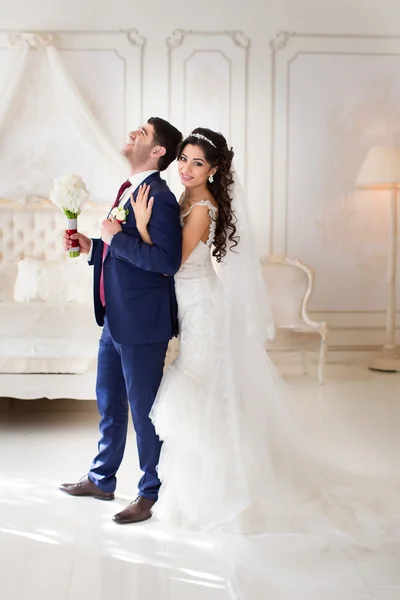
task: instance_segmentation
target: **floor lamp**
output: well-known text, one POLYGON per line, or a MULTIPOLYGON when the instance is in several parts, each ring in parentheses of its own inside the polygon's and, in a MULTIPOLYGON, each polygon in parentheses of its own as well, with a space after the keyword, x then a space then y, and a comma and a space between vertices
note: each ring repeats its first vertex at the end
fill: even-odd
POLYGON ((381 190, 390 190, 390 216, 388 274, 388 288, 386 322, 386 341, 379 355, 375 357, 369 365, 370 369, 389 372, 400 371, 400 355, 395 343, 396 280, 397 246, 398 200, 398 191, 400 184, 400 147, 389 147, 381 146, 370 149, 365 158, 357 178, 356 185, 360 189, 381 190))

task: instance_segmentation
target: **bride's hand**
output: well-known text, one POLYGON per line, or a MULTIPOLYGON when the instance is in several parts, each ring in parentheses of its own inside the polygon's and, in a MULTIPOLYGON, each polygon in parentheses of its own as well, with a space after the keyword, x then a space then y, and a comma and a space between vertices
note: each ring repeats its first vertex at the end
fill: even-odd
POLYGON ((152 197, 148 200, 149 193, 150 189, 149 185, 144 184, 139 186, 139 190, 135 201, 132 192, 131 195, 131 205, 135 215, 136 223, 138 230, 146 229, 151 217, 154 201, 154 197, 152 197))

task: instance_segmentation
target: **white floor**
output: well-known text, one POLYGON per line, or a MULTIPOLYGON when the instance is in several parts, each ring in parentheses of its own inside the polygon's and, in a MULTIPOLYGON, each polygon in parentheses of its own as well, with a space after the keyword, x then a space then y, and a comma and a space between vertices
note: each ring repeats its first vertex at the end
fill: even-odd
MULTIPOLYGON (((152 521, 140 525, 118 526, 112 522, 111 516, 133 499, 138 475, 134 436, 131 432, 120 474, 116 501, 103 502, 88 498, 72 498, 57 491, 61 482, 77 479, 85 473, 97 443, 97 416, 93 403, 62 401, 16 402, 13 407, 3 400, 0 407, 0 599, 8 600, 196 600, 400 600, 400 558, 387 553, 378 555, 366 553, 361 561, 345 554, 334 565, 319 555, 318 572, 313 568, 312 557, 294 555, 281 561, 278 547, 261 548, 245 539, 222 539, 218 542, 206 536, 184 534, 169 530, 152 521), (265 556, 262 571, 252 567, 263 551, 265 556)), ((360 443, 364 448, 363 459, 378 469, 384 463, 395 470, 400 453, 400 375, 370 373, 363 365, 328 365, 326 385, 320 388, 313 377, 288 374, 287 381, 295 393, 304 427, 322 444, 338 448, 349 461, 358 460, 354 448, 360 443)))

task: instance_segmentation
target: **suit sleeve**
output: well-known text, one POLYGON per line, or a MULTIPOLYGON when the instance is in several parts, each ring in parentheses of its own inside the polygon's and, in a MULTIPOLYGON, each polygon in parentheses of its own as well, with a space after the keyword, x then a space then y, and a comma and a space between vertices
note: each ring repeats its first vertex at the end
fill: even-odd
POLYGON ((122 232, 117 233, 114 237, 110 249, 112 256, 124 259, 144 270, 169 275, 173 275, 180 269, 182 256, 182 236, 179 215, 179 205, 171 192, 163 192, 155 196, 152 215, 148 228, 153 245, 146 244, 140 239, 122 232))

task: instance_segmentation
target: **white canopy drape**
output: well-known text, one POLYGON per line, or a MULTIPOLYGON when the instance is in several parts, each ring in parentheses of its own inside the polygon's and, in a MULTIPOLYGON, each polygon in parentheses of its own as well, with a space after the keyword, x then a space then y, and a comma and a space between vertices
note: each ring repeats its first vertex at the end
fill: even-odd
POLYGON ((115 180, 122 180, 127 175, 127 163, 108 136, 100 122, 95 117, 64 64, 61 54, 56 48, 51 37, 45 38, 37 34, 22 34, 18 36, 10 36, 11 46, 7 71, 3 86, 0 86, 0 137, 6 126, 10 124, 19 95, 24 93, 24 80, 27 73, 28 60, 30 51, 43 52, 48 79, 53 89, 56 100, 63 112, 72 119, 83 142, 102 160, 98 161, 115 180))

